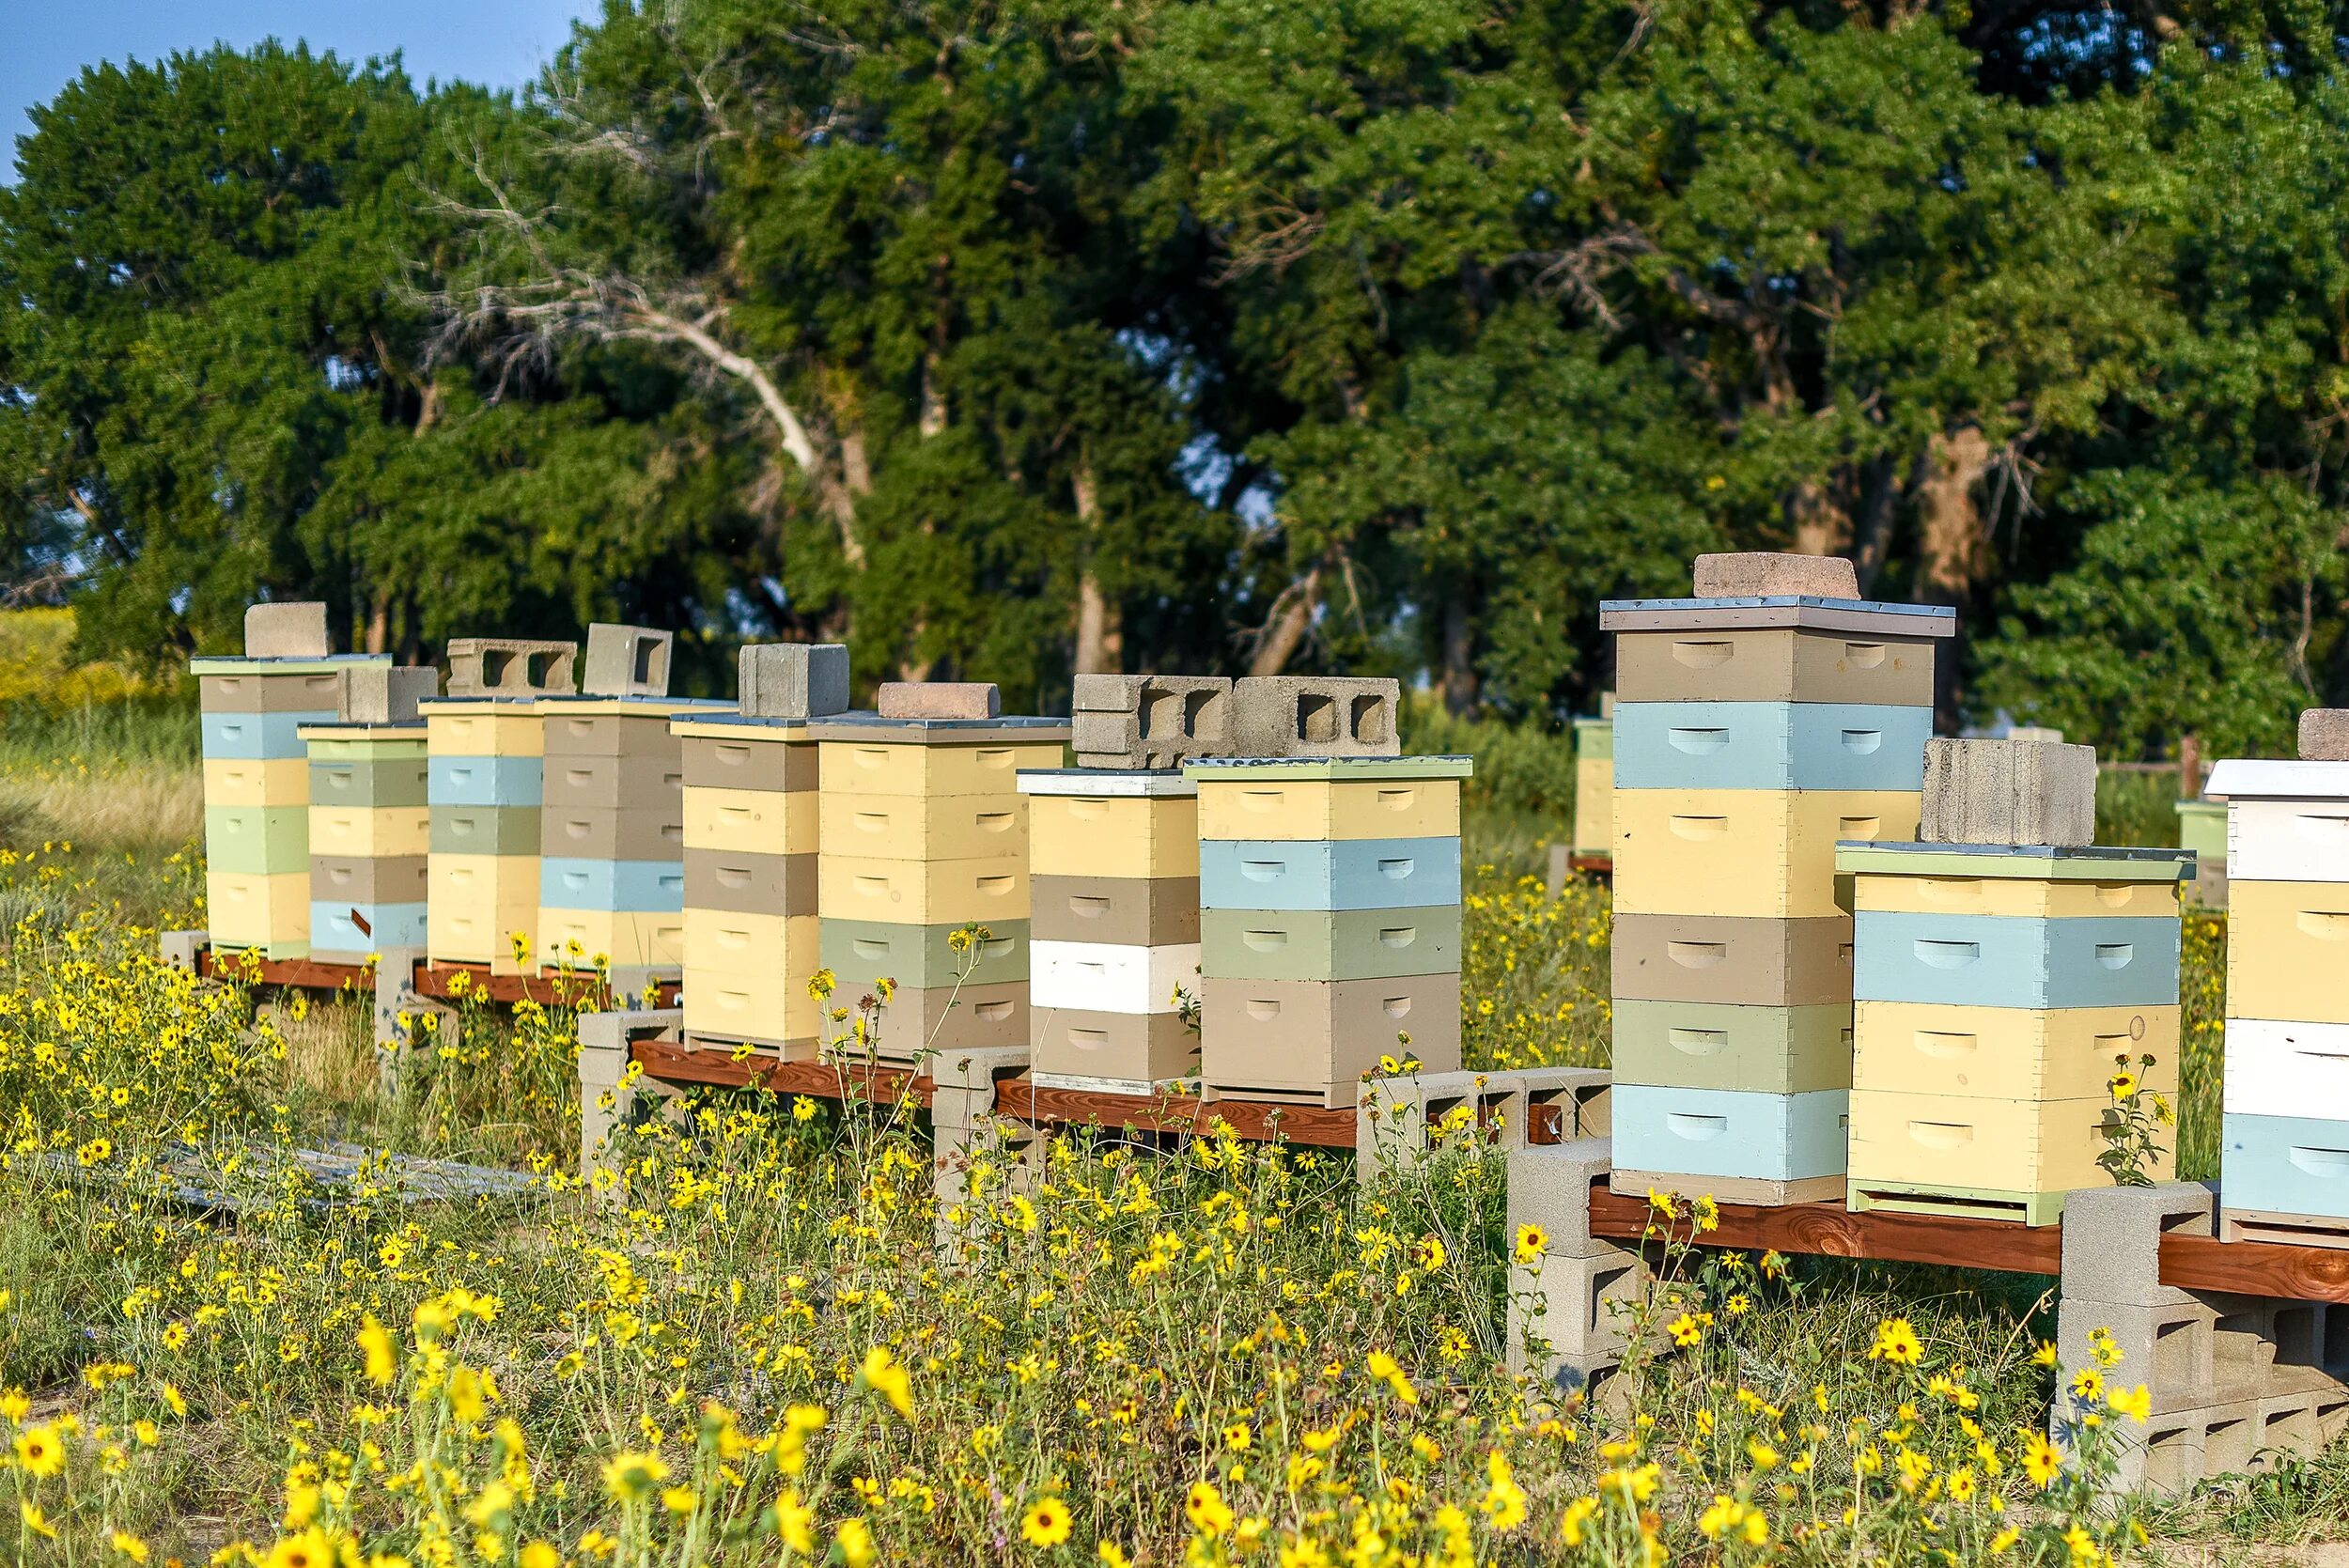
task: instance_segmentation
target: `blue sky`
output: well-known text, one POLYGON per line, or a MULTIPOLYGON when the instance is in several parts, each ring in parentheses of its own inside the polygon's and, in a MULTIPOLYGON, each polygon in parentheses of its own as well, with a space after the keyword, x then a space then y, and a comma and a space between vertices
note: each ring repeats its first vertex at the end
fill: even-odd
POLYGON ((30 131, 26 108, 49 101, 87 64, 133 58, 150 62, 179 50, 200 49, 217 40, 242 48, 272 36, 356 60, 400 51, 413 78, 465 79, 503 87, 521 85, 566 40, 572 17, 601 10, 596 0, 0 0, 0 180, 13 180, 15 139, 30 131))

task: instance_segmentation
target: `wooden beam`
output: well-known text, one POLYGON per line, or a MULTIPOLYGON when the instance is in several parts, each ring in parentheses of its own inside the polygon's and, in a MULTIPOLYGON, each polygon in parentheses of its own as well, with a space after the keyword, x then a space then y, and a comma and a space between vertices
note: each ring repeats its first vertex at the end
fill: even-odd
MULTIPOLYGON (((1697 1237, 1703 1247, 1933 1264, 1986 1270, 2056 1275, 2061 1271, 2061 1228, 2030 1227, 2001 1221, 1877 1212, 1855 1215, 1838 1203, 1824 1202, 1780 1206, 1720 1204, 1719 1229, 1697 1237)), ((1604 1180, 1594 1185, 1590 1208, 1592 1234, 1633 1241, 1643 1235, 1652 1215, 1645 1195, 1615 1194, 1604 1180)))
POLYGON ((753 1054, 738 1062, 727 1052, 694 1048, 657 1040, 639 1040, 631 1047, 631 1058, 643 1065, 646 1076, 666 1082, 752 1088, 778 1094, 836 1099, 844 1097, 892 1102, 910 1095, 919 1104, 928 1105, 934 1086, 930 1079, 914 1075, 910 1069, 878 1064, 845 1065, 817 1061, 785 1061, 770 1056, 753 1054))
POLYGON ((338 990, 346 986, 372 993, 373 984, 366 965, 327 963, 305 958, 251 961, 235 953, 223 955, 208 947, 197 954, 197 972, 202 977, 256 983, 269 986, 319 990, 338 990))
POLYGON ((1101 1092, 1038 1086, 1024 1074, 998 1084, 995 1106, 999 1114, 1035 1124, 1210 1135, 1217 1121, 1228 1123, 1238 1137, 1250 1141, 1270 1141, 1279 1137, 1298 1145, 1353 1148, 1357 1114, 1352 1108, 1326 1109, 1235 1100, 1207 1100, 1170 1094, 1152 1098, 1101 1092))
POLYGON ((2262 1241, 2223 1242, 2214 1237, 2167 1234, 2160 1241, 2158 1276, 2162 1283, 2180 1289, 2232 1293, 2287 1299, 2349 1303, 2349 1249, 2319 1248, 2262 1241))

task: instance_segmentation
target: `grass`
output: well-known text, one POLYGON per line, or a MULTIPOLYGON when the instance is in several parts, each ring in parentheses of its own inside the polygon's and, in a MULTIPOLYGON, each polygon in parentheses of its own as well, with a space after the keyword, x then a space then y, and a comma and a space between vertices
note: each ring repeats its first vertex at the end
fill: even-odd
MULTIPOLYGON (((1636 1357, 1601 1402, 1555 1401, 1508 1376, 1504 1306, 1514 1284, 1499 1162, 1471 1141, 1358 1183, 1348 1160, 1209 1141, 1160 1157, 1068 1136, 1029 1164, 991 1147, 937 1188, 918 1110, 704 1094, 628 1136, 619 1182, 599 1193, 576 1182, 575 1017, 568 1009, 466 1010, 384 1093, 356 1002, 197 987, 152 960, 154 924, 199 921, 200 866, 181 829, 0 850, 0 1382, 19 1527, 0 1553, 18 1561, 256 1560, 480 1564, 863 1561, 1315 1565, 1493 1560, 2092 1561, 2163 1553, 2245 1561, 2337 1529, 2349 1484, 2344 1450, 2162 1506, 2095 1507, 2077 1481, 2030 1477, 2050 1383, 2033 1352, 2051 1328, 2043 1281, 1935 1268, 1688 1253, 1689 1212, 1669 1221, 1665 1280, 1634 1309, 1636 1357), (344 1139, 537 1172, 529 1203, 404 1203, 384 1175, 332 1195, 267 1157, 344 1139), (941 1207, 960 1239, 934 1245, 941 1207)), ((1537 881, 1554 798, 1494 794, 1471 803, 1464 970, 1469 1052, 1480 1065, 1606 1060, 1606 893, 1581 881, 1552 901, 1537 881)), ((2190 922, 2182 1151, 2194 1170, 2214 1151, 2222 923, 2190 922)), ((83 730, 7 731, 6 789, 33 799, 105 749, 104 716, 83 730)), ((192 774, 168 721, 122 718, 119 739, 160 773, 192 774)))

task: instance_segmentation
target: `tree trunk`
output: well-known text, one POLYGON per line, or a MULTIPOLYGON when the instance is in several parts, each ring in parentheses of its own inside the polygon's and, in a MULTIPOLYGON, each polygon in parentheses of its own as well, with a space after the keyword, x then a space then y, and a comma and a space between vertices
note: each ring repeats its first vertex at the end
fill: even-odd
POLYGON ((1916 595, 1921 602, 1955 607, 1959 615, 1959 635, 1942 644, 1936 653, 1936 706, 1938 725, 1953 730, 1958 720, 1959 678, 1966 618, 1976 584, 1986 575, 1989 561, 1978 494, 1993 453, 1980 428, 1968 425, 1931 440, 1923 476, 1917 489, 1919 510, 1919 559, 1916 595))
POLYGON ((1084 558, 1079 580, 1073 671, 1077 674, 1117 674, 1123 670, 1122 606, 1104 594, 1095 567, 1101 544, 1097 482, 1088 456, 1080 458, 1070 481, 1084 558))
POLYGON ((1325 563, 1317 563, 1279 596, 1265 627, 1261 629, 1248 673, 1252 676, 1279 675, 1305 639, 1319 602, 1325 563))
POLYGON ((381 655, 388 650, 390 606, 388 595, 380 589, 374 594, 366 626, 364 650, 370 655, 381 655))
POLYGON ((1472 712, 1479 704, 1479 683, 1472 658, 1474 618, 1472 613, 1471 592, 1466 585, 1457 585, 1448 598, 1444 612, 1441 692, 1447 712, 1459 717, 1472 712))
POLYGON ((1796 553, 1822 556, 1841 552, 1852 543, 1852 520, 1829 484, 1807 479, 1795 487, 1784 505, 1793 548, 1796 553))

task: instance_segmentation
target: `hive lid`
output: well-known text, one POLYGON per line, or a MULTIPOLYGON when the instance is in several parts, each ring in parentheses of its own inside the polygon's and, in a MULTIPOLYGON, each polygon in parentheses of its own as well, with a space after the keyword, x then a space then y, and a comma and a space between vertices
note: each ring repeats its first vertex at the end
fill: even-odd
POLYGON ((1196 795, 1196 784, 1178 769, 1051 768, 1019 770, 1017 775, 1017 790, 1023 795, 1131 798, 1190 798, 1196 795))
POLYGON ((697 699, 667 696, 582 693, 541 694, 533 698, 549 716, 593 716, 618 715, 641 717, 721 715, 735 712, 735 703, 724 699, 697 699))
POLYGON ((1277 779, 1302 781, 1369 781, 1442 778, 1466 779, 1473 774, 1474 758, 1469 754, 1330 758, 1242 757, 1202 759, 1185 763, 1183 772, 1191 781, 1235 782, 1277 779))
POLYGON ((810 739, 847 740, 896 744, 957 744, 1066 742, 1072 734, 1069 719, 1046 716, 1002 716, 987 719, 937 720, 885 718, 876 712, 861 710, 812 718, 806 722, 810 739))
POLYGON ((196 676, 215 675, 336 674, 355 667, 393 664, 393 655, 386 653, 280 658, 232 656, 202 657, 190 660, 190 673, 196 676))
POLYGON ((1952 607, 1789 596, 1785 597, 1610 600, 1601 602, 1601 628, 1608 631, 1719 629, 1784 628, 1921 637, 1953 637, 1957 619, 1952 607))
POLYGON ((2010 846, 1907 842, 1840 841, 1837 846, 1837 872, 1881 875, 2025 878, 2043 880, 2166 882, 2193 877, 2198 859, 2194 850, 2165 847, 2010 846))
POLYGON ((421 739, 428 734, 428 725, 421 719, 397 722, 340 722, 301 725, 296 732, 303 740, 362 738, 421 739))
POLYGON ((2269 759, 2231 759, 2219 761, 2205 780, 2204 798, 2219 801, 2236 799, 2349 800, 2349 762, 2269 759))
POLYGON ((682 738, 805 740, 809 738, 803 732, 813 721, 803 717, 771 717, 740 714, 730 709, 714 713, 688 712, 673 716, 670 724, 671 733, 682 738))

